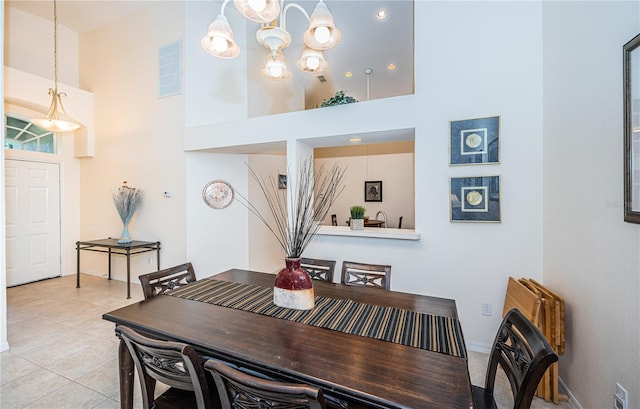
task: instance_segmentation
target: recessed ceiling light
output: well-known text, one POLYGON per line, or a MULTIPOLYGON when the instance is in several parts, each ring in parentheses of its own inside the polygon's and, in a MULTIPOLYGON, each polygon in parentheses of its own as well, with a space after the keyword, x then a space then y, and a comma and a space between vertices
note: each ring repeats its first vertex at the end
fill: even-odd
POLYGON ((396 69, 397 68, 398 68, 394 63, 390 63, 392 64, 387 65, 387 69, 390 71, 392 71, 396 69))
POLYGON ((349 138, 349 142, 353 143, 357 143, 362 142, 362 138, 356 137, 352 137, 354 138, 349 138))
POLYGON ((376 18, 379 20, 384 20, 387 16, 387 10, 383 9, 379 9, 376 13, 376 18))
POLYGON ((351 78, 353 74, 351 73, 353 72, 348 71, 345 73, 345 77, 350 78, 351 78))

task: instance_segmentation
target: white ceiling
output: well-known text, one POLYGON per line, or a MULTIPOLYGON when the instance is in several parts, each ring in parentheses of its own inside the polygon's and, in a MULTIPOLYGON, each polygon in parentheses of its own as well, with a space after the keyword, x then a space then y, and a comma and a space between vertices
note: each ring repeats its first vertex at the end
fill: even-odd
MULTIPOLYGON (((341 89, 361 101, 367 99, 367 75, 363 72, 366 67, 374 70, 369 79, 369 98, 374 99, 410 94, 414 92, 413 51, 413 0, 325 0, 334 17, 336 26, 342 31, 342 41, 334 49, 325 51, 325 57, 329 63, 329 70, 325 74, 327 81, 323 88, 341 89), (375 13, 381 8, 388 10, 388 17, 382 21, 375 19, 375 13), (391 62, 398 68, 392 72, 386 68, 391 62), (344 74, 350 70, 354 75, 347 79, 344 74)), ((124 16, 153 5, 154 1, 107 0, 57 0, 58 23, 78 33, 82 33, 114 21, 124 16)), ((320 82, 316 76, 300 72, 295 66, 302 48, 301 38, 307 23, 305 18, 296 10, 291 9, 287 15, 287 29, 293 37, 292 44, 284 51, 288 65, 293 75, 289 81, 296 81, 306 88, 309 95, 320 91, 320 82)), ((53 20, 53 1, 27 0, 7 0, 6 5, 49 20, 53 20)), ((264 62, 266 51, 255 41, 249 41, 249 63, 259 68, 264 62)), ((296 0, 311 15, 316 0, 296 0)), ((246 29, 253 31, 247 34, 248 38, 254 38, 258 24, 249 22, 246 29)), ((226 15, 237 12, 231 2, 226 9, 226 15)), ((208 27, 202 27, 203 36, 208 27)))

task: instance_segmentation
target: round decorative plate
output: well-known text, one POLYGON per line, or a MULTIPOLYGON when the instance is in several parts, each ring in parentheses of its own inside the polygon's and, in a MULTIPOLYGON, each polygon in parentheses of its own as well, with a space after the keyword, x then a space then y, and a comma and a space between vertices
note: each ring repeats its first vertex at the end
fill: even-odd
POLYGON ((467 202, 472 205, 475 206, 479 205, 482 201, 482 194, 477 191, 469 191, 471 192, 467 193, 466 198, 467 202))
POLYGON ((468 135, 465 141, 466 145, 470 147, 471 148, 477 148, 482 142, 482 137, 479 135, 475 133, 468 135))
POLYGON ((234 191, 232 187, 228 182, 221 180, 213 180, 205 185, 202 194, 204 200, 207 205, 215 209, 223 209, 230 205, 234 197, 234 191))

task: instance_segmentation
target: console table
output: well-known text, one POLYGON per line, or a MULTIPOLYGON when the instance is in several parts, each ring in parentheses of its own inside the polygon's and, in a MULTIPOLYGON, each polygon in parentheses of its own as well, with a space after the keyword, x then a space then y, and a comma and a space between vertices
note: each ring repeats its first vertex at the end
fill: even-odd
POLYGON ((107 238, 109 239, 104 239, 88 241, 76 241, 77 259, 77 288, 80 288, 80 256, 81 250, 108 253, 108 279, 111 280, 111 254, 125 255, 127 268, 127 299, 131 298, 130 295, 130 256, 152 251, 156 251, 157 255, 157 270, 160 270, 160 242, 133 241, 129 243, 118 243, 118 239, 107 238))

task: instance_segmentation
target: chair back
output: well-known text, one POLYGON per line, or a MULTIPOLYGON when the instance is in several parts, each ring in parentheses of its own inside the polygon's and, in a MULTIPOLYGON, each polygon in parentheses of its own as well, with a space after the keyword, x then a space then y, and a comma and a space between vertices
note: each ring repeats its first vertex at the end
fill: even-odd
POLYGON ((510 382, 514 400, 514 409, 528 409, 541 379, 548 367, 558 360, 558 356, 539 329, 517 309, 512 309, 507 313, 500 326, 493 345, 486 376, 485 385, 485 391, 493 396, 497 367, 499 363, 510 382))
POLYGON ((307 258, 301 258, 300 266, 308 272, 312 279, 323 281, 332 282, 333 280, 334 271, 336 262, 332 260, 313 259, 307 258))
POLYGON ((190 262, 139 276, 145 300, 158 295, 163 294, 173 289, 183 286, 196 280, 195 272, 192 264, 190 262))
POLYGON ((219 396, 222 409, 243 408, 276 408, 299 409, 325 409, 326 406, 322 391, 320 389, 303 384, 296 384, 286 383, 260 378, 232 368, 220 361, 208 360, 203 367, 212 374, 219 396))
POLYGON ((336 214, 332 214, 331 217, 332 226, 336 226, 338 225, 337 220, 337 216, 336 214))
POLYGON ((126 345, 133 360, 137 371, 139 375, 144 409, 154 408, 154 396, 156 380, 176 389, 194 392, 198 409, 212 409, 212 396, 209 389, 202 364, 194 349, 189 345, 183 343, 153 339, 145 336, 126 326, 117 326, 115 332, 126 345))
POLYGON ((390 290, 390 281, 391 265, 384 265, 368 264, 356 262, 344 261, 342 265, 342 276, 341 280, 342 284, 354 286, 363 286, 382 289, 386 290, 390 290))
POLYGON ((400 216, 399 218, 398 229, 401 229, 402 228, 403 216, 400 216))

